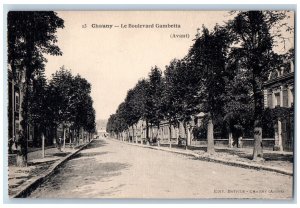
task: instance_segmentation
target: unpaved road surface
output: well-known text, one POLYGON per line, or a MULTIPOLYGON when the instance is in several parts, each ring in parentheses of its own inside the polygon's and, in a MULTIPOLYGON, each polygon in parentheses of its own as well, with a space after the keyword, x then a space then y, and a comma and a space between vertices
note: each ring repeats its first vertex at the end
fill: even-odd
POLYGON ((79 153, 61 167, 52 177, 33 192, 29 197, 36 198, 157 198, 181 198, 179 199, 188 198, 200 199, 215 198, 248 198, 271 199, 290 199, 292 196, 292 187, 293 177, 276 173, 265 171, 260 171, 235 167, 225 165, 211 162, 200 161, 192 157, 156 150, 134 146, 109 139, 104 140, 95 140, 85 149, 79 153))

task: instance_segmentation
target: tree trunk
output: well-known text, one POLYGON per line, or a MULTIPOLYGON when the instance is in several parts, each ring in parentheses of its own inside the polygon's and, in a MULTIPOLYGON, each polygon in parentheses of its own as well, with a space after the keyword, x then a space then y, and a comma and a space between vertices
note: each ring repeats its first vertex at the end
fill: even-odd
POLYGON ((146 122, 146 139, 148 142, 149 138, 149 124, 147 120, 146 122))
POLYGON ((260 73, 258 72, 261 72, 260 67, 255 65, 255 67, 253 67, 253 77, 252 84, 254 95, 253 93, 254 101, 254 116, 255 120, 254 125, 254 141, 253 156, 253 160, 257 160, 259 158, 263 158, 262 137, 262 120, 263 100, 263 96, 261 88, 262 83, 260 73))
MULTIPOLYGON (((191 131, 189 127, 187 129, 187 147, 191 145, 191 131)), ((186 147, 186 149, 187 149, 187 148, 186 147)))
POLYGON ((81 133, 82 143, 84 143, 84 134, 83 127, 81 133))
MULTIPOLYGON (((12 122, 11 124, 12 128, 12 132, 11 136, 13 140, 15 143, 16 138, 15 125, 15 109, 16 111, 15 107, 13 107, 12 105, 12 117, 11 122, 12 122)), ((14 75, 11 81, 12 81, 12 98, 11 98, 13 102, 11 103, 15 106, 15 91, 14 86, 15 88, 14 75)), ((12 144, 15 145, 14 143, 12 144)))
POLYGON ((190 144, 192 147, 192 142, 194 139, 194 132, 193 134, 194 130, 194 126, 191 126, 190 131, 190 144))
POLYGON ((24 138, 20 138, 17 144, 18 144, 17 147, 17 166, 19 167, 23 167, 27 166, 27 142, 25 136, 22 135, 20 136, 24 138))
POLYGON ((261 115, 256 115, 256 118, 254 126, 254 139, 253 156, 253 160, 257 160, 259 158, 263 158, 263 154, 262 139, 262 132, 261 119, 261 115))
MULTIPOLYGON (((135 136, 135 143, 139 143, 137 141, 137 133, 135 136)), ((137 131, 137 124, 135 124, 135 127, 137 131)))
POLYGON ((255 127, 254 130, 254 143, 253 156, 253 160, 257 160, 259 158, 263 158, 263 154, 262 141, 262 128, 260 127, 255 127))
POLYGON ((132 144, 134 142, 135 134, 134 125, 132 125, 133 134, 132 137, 132 144))
POLYGON ((180 131, 179 133, 180 126, 180 124, 178 121, 177 123, 176 136, 176 144, 180 143, 179 142, 179 135, 180 131))
MULTIPOLYGON (((28 131, 27 127, 28 123, 27 124, 28 118, 28 104, 27 99, 24 103, 24 99, 27 94, 28 90, 29 83, 29 79, 27 76, 27 70, 32 70, 32 64, 31 66, 32 58, 32 54, 34 50, 34 42, 32 41, 27 41, 29 40, 26 36, 24 42, 26 46, 26 56, 24 60, 25 62, 25 66, 21 72, 20 85, 19 84, 20 90, 20 98, 19 116, 20 126, 19 124, 20 132, 21 136, 19 136, 19 140, 17 148, 17 166, 27 166, 27 162, 28 144, 27 146, 28 138, 28 131)), ((13 66, 12 70, 16 70, 14 66, 13 66)))
POLYGON ((160 124, 158 125, 157 136, 157 146, 160 146, 160 136, 161 138, 160 133, 161 131, 160 124))
POLYGON ((42 134, 42 158, 46 157, 45 156, 45 137, 43 132, 42 134))
POLYGON ((71 147, 72 146, 72 142, 73 138, 72 139, 73 135, 73 131, 71 130, 70 129, 71 133, 69 135, 69 146, 71 147))
POLYGON ((212 119, 213 118, 209 117, 207 129, 207 153, 212 154, 215 152, 214 145, 214 126, 212 120, 212 119))
POLYGON ((80 128, 78 128, 77 131, 76 144, 77 147, 80 143, 80 128))
POLYGON ((228 139, 228 147, 231 148, 233 147, 232 143, 233 145, 233 139, 232 132, 229 132, 228 139))
POLYGON ((76 142, 76 129, 73 130, 73 134, 72 145, 74 149, 76 142))
POLYGON ((184 120, 183 122, 184 135, 185 141, 185 149, 187 149, 187 130, 186 123, 184 120))
POLYGON ((16 160, 18 161, 16 163, 18 167, 26 167, 27 165, 27 159, 24 155, 20 155, 19 152, 21 152, 20 147, 18 147, 17 150, 18 151, 16 160))
POLYGON ((154 135, 154 131, 153 124, 151 124, 151 140, 152 144, 153 142, 154 136, 153 138, 154 135))
POLYGON ((183 123, 185 136, 186 141, 185 146, 186 151, 188 147, 189 138, 189 134, 187 124, 188 123, 184 121, 183 123))
POLYGON ((159 136, 160 128, 160 124, 158 124, 156 134, 156 142, 158 146, 160 146, 159 143, 159 136))
POLYGON ((172 137, 171 124, 170 122, 169 127, 169 148, 172 148, 172 141, 171 143, 172 137))
POLYGON ((131 142, 130 131, 129 127, 126 131, 126 133, 125 133, 127 138, 125 139, 128 140, 128 142, 131 142))
POLYGON ((243 144, 242 138, 243 139, 241 135, 239 138, 238 136, 237 146, 238 148, 242 148, 243 144))
POLYGON ((140 130, 141 134, 140 132, 141 137, 141 141, 140 141, 142 145, 143 143, 143 138, 144 134, 143 123, 140 127, 140 130))
POLYGON ((63 128, 63 149, 65 149, 66 139, 66 130, 64 126, 63 128))
MULTIPOLYGON (((26 104, 24 103, 23 103, 25 95, 27 91, 27 84, 21 82, 20 86, 19 107, 19 121, 20 123, 19 128, 19 132, 17 132, 18 136, 17 147, 17 165, 18 167, 22 167, 27 166, 27 134, 26 123, 23 116, 26 112, 24 111, 23 106, 26 104)), ((25 76, 25 73, 24 75, 21 76, 25 76)))

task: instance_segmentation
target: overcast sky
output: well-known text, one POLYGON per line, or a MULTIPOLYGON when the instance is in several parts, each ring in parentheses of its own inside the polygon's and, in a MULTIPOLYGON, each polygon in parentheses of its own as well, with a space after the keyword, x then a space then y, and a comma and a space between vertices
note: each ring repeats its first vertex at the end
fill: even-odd
MULTIPOLYGON (((153 12, 138 11, 132 12, 121 11, 109 12, 100 11, 98 12, 71 12, 58 12, 58 16, 65 20, 65 29, 59 29, 57 33, 58 41, 58 45, 63 52, 63 56, 47 56, 48 62, 46 65, 46 74, 48 78, 63 65, 67 68, 71 70, 74 75, 79 74, 88 80, 92 85, 92 96, 97 119, 106 119, 115 112, 118 106, 124 99, 128 90, 134 87, 138 80, 147 76, 152 66, 156 65, 163 70, 168 63, 174 58, 183 58, 192 44, 197 31, 203 24, 207 27, 211 29, 216 23, 220 24, 232 17, 227 12, 221 11, 199 12, 200 11, 188 12, 183 11, 153 12), (168 29, 156 28, 137 28, 133 29, 127 28, 121 28, 121 24, 125 25, 132 24, 175 24, 180 25, 180 28, 172 28, 168 29), (189 34, 189 38, 171 38, 171 34, 189 34), (92 24, 103 25, 113 25, 112 29, 106 28, 92 28, 92 24), (82 27, 86 24, 86 28, 82 27)), ((288 43, 288 48, 294 43, 288 43)))

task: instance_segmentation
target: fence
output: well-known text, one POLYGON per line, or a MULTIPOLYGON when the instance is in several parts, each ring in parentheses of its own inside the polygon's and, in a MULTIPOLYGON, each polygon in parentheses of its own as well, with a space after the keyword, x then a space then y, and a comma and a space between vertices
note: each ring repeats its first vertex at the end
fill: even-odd
MULTIPOLYGON (((263 147, 264 149, 268 149, 273 150, 274 144, 275 146, 275 142, 274 138, 263 138, 262 143, 263 143, 263 147)), ((254 143, 254 139, 252 138, 243 138, 242 141, 242 147, 246 148, 249 147, 253 147, 254 143)), ((217 146, 221 146, 228 147, 228 139, 214 139, 214 144, 217 146)), ((207 141, 205 140, 193 140, 191 143, 191 145, 198 146, 207 145, 207 141)))

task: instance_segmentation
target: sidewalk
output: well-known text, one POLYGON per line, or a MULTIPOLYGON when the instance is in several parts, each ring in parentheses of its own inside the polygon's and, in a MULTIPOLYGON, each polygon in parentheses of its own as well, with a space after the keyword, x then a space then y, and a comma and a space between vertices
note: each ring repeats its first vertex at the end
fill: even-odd
POLYGON ((61 151, 56 148, 50 148, 45 150, 45 156, 46 157, 42 158, 42 150, 39 150, 28 153, 28 167, 24 167, 8 166, 8 172, 9 172, 8 176, 9 196, 11 197, 15 195, 27 187, 32 183, 37 180, 40 176, 48 171, 52 168, 60 163, 65 160, 68 156, 77 151, 85 144, 82 144, 74 148, 67 147, 61 151))
POLYGON ((253 148, 239 148, 219 147, 215 147, 215 149, 216 153, 212 156, 209 155, 205 152, 206 148, 200 147, 195 147, 195 146, 190 148, 192 151, 200 155, 205 157, 209 157, 215 159, 222 159, 231 162, 241 162, 253 165, 263 166, 267 168, 271 167, 276 169, 283 170, 288 172, 293 173, 293 160, 294 162, 293 153, 291 152, 281 152, 277 151, 265 150, 263 152, 263 156, 264 160, 252 161, 253 148))
POLYGON ((189 146, 187 150, 183 147, 179 147, 173 144, 171 149, 168 144, 163 144, 159 146, 145 145, 130 143, 126 142, 126 143, 138 146, 177 153, 192 156, 197 158, 197 159, 209 161, 213 162, 217 162, 229 165, 261 170, 266 170, 280 173, 288 175, 293 175, 293 166, 294 158, 292 152, 280 152, 276 151, 264 150, 264 160, 253 161, 252 156, 253 148, 237 148, 221 147, 215 146, 215 153, 212 155, 206 153, 206 146, 189 146))

